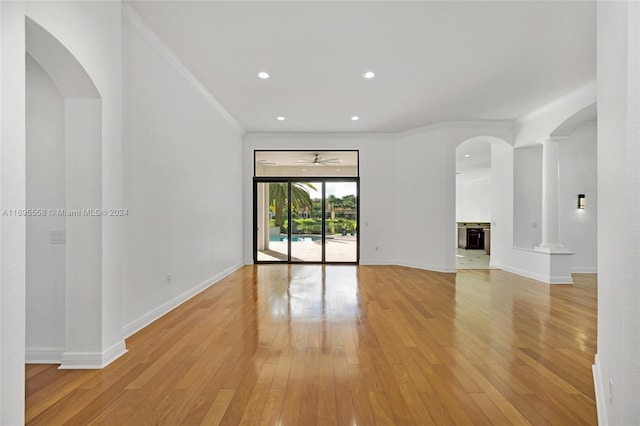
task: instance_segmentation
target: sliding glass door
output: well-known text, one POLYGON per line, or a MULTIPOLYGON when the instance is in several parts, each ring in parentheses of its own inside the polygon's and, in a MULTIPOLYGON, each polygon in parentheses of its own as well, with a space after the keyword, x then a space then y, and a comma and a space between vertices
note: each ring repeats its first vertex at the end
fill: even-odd
POLYGON ((291 220, 291 262, 312 262, 317 263, 323 261, 322 236, 322 196, 324 183, 320 181, 308 182, 292 181, 291 186, 292 195, 291 198, 292 202, 290 206, 291 220))
POLYGON ((358 200, 357 181, 330 181, 326 183, 325 196, 325 262, 356 262, 358 253, 358 200))
POLYGON ((266 179, 256 178, 254 182, 254 259, 256 263, 288 262, 293 263, 307 262, 312 263, 357 263, 359 250, 358 245, 358 179, 330 178, 272 178, 266 179))
POLYGON ((254 218, 256 233, 254 237, 255 253, 255 260, 262 262, 289 262, 288 226, 289 196, 289 184, 285 182, 256 182, 254 189, 254 197, 256 204, 254 218))

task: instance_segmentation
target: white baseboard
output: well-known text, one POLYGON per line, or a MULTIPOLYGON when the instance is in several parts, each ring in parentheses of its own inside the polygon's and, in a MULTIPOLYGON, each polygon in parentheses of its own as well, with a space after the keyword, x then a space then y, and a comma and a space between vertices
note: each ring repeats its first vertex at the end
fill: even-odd
POLYGON ((597 267, 572 267, 571 270, 572 273, 597 273, 597 267))
POLYGON ((62 356, 64 352, 64 348, 58 348, 27 347, 25 350, 25 364, 61 364, 62 356))
POLYGON ((394 265, 397 263, 396 262, 392 260, 388 260, 368 259, 360 259, 359 264, 362 265, 378 265, 385 266, 394 265))
POLYGON ((235 265, 210 278, 187 291, 177 296, 135 320, 124 326, 123 330, 125 338, 129 337, 185 302, 217 282, 244 266, 243 262, 235 265))
POLYGON ((594 383, 596 402, 598 421, 599 426, 607 426, 606 405, 606 397, 604 385, 604 381, 602 379, 598 355, 596 353, 594 365, 593 364, 592 368, 594 383))
POLYGON ((562 276, 558 277, 549 276, 510 266, 502 264, 495 262, 490 262, 490 267, 492 267, 504 270, 504 271, 519 275, 539 281, 546 284, 573 284, 573 280, 571 276, 565 277, 562 276))
POLYGON ((503 266, 501 263, 495 262, 491 260, 489 262, 489 268, 492 269, 503 269, 504 264, 503 266))
POLYGON ((59 369, 102 369, 115 360, 127 352, 125 342, 126 341, 122 340, 102 352, 65 352, 62 354, 59 369))

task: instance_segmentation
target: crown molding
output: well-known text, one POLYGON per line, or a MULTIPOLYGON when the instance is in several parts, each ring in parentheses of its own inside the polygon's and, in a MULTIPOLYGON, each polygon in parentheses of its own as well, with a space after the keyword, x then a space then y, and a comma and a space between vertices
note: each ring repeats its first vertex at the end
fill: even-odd
POLYGON ((246 131, 246 137, 267 137, 290 138, 301 138, 305 139, 312 138, 335 138, 356 139, 360 138, 377 139, 381 139, 393 137, 402 137, 430 131, 457 129, 487 129, 494 130, 498 129, 503 130, 513 131, 517 122, 514 120, 489 120, 481 121, 444 121, 416 128, 398 132, 303 132, 258 132, 246 131))
POLYGON ((251 131, 245 133, 245 138, 250 137, 264 138, 267 137, 275 137, 283 139, 303 139, 326 138, 360 139, 364 138, 367 139, 382 139, 394 137, 398 134, 394 133, 375 133, 365 132, 361 133, 355 132, 317 132, 319 133, 311 132, 249 132, 251 131))
POLYGON ((123 4, 122 11, 122 20, 127 26, 145 39, 159 52, 186 78, 189 83, 206 98, 234 128, 240 135, 244 135, 246 131, 231 115, 222 105, 200 81, 181 61, 159 36, 149 26, 137 13, 129 4, 123 4))

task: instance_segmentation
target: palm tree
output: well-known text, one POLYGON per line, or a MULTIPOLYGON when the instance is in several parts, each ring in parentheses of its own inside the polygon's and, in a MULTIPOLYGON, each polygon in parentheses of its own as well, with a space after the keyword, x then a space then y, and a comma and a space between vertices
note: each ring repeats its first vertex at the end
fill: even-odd
MULTIPOLYGON (((269 183, 269 202, 275 214, 275 226, 281 228, 284 221, 285 207, 287 206, 288 192, 288 183, 285 182, 281 183, 269 183)), ((297 211, 302 208, 312 208, 312 201, 309 193, 309 189, 316 190, 312 183, 308 182, 293 182, 291 188, 292 197, 291 204, 292 210, 297 211)))

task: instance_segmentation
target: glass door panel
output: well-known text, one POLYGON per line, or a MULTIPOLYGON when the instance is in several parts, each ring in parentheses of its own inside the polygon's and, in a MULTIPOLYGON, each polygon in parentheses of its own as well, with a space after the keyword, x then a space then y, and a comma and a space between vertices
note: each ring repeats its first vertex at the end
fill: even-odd
POLYGON ((256 262, 274 262, 351 263, 358 262, 359 226, 359 217, 358 180, 343 180, 335 178, 315 177, 308 181, 290 178, 256 181, 254 187, 255 223, 254 250, 256 262))
POLYGON ((322 204, 323 182, 294 182, 291 183, 291 201, 290 205, 291 213, 291 262, 322 262, 322 204))
POLYGON ((358 205, 357 182, 353 181, 326 181, 325 186, 325 262, 357 262, 358 232, 358 205))
POLYGON ((256 188, 256 216, 257 224, 256 229, 257 261, 275 262, 279 261, 288 262, 289 247, 287 234, 289 205, 288 200, 288 182, 270 182, 268 183, 258 182, 256 188))

